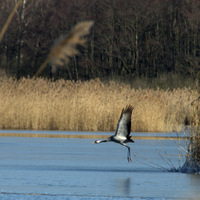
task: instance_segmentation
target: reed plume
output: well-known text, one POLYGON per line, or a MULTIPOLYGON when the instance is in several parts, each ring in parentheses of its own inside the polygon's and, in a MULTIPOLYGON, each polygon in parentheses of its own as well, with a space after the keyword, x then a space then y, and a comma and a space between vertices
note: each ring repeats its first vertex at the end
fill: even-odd
POLYGON ((42 71, 46 66, 49 62, 54 70, 56 67, 57 66, 63 66, 64 64, 68 64, 70 61, 70 57, 77 55, 80 53, 77 48, 78 44, 79 45, 83 46, 86 42, 87 41, 84 37, 88 35, 90 32, 90 30, 94 23, 93 21, 85 21, 78 23, 70 33, 65 37, 56 45, 54 46, 47 57, 47 58, 44 62, 40 67, 36 73, 34 77, 36 78, 42 71))

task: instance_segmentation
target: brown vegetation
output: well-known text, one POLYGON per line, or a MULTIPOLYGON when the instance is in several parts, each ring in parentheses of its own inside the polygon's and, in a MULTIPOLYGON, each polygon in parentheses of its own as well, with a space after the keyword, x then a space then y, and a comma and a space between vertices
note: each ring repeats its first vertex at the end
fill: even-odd
POLYGON ((198 166, 200 167, 200 113, 199 109, 200 103, 200 97, 197 98, 199 99, 194 100, 191 105, 193 108, 193 119, 191 131, 190 137, 191 149, 189 149, 193 158, 198 162, 198 166))
POLYGON ((155 90, 151 89, 134 89, 125 84, 112 81, 104 83, 98 79, 87 82, 58 80, 54 82, 44 79, 39 78, 35 80, 23 78, 19 80, 4 78, 0 80, 0 129, 17 129, 50 130, 70 130, 93 131, 114 131, 122 108, 128 104, 134 105, 132 121, 132 131, 179 131, 184 124, 186 118, 190 121, 193 114, 191 103, 192 100, 198 97, 198 92, 193 90, 188 89, 160 90, 159 88, 155 90))
POLYGON ((184 164, 181 169, 182 172, 197 173, 199 173, 200 171, 200 112, 199 108, 200 104, 200 97, 196 98, 191 104, 191 105, 193 109, 192 123, 190 129, 188 129, 189 135, 189 143, 187 151, 186 150, 187 154, 186 160, 184 164))

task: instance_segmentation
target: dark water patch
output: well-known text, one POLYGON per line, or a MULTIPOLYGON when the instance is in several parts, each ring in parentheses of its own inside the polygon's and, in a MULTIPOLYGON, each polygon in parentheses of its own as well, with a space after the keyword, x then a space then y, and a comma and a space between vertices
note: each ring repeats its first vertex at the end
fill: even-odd
POLYGON ((108 168, 103 167, 99 167, 79 166, 59 166, 55 165, 47 166, 49 165, 44 166, 32 165, 2 165, 1 164, 0 169, 12 170, 10 169, 16 170, 20 170, 41 171, 68 171, 87 172, 111 172, 115 173, 119 172, 128 173, 159 173, 168 172, 165 170, 160 169, 144 168, 132 168, 134 169, 126 168, 114 168, 116 167, 111 168, 107 167, 108 168))

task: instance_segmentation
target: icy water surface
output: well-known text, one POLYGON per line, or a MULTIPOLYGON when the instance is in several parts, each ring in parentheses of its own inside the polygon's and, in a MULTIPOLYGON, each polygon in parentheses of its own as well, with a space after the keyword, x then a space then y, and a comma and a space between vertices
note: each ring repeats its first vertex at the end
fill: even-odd
MULTIPOLYGON (((184 161, 184 156, 178 157, 177 155, 181 155, 185 154, 184 150, 179 148, 178 141, 166 140, 161 141, 157 140, 136 140, 134 144, 129 144, 133 158, 133 163, 128 163, 126 159, 127 153, 127 149, 121 145, 113 143, 91 144, 93 140, 89 139, 70 139, 48 138, 0 137, 0 199, 6 200, 27 199, 33 200, 37 199, 42 200, 59 200, 92 199, 99 200, 112 199, 116 200, 127 199, 150 199, 154 200, 161 199, 200 199, 200 175, 166 172, 171 167, 179 167, 184 161)), ((184 140, 181 145, 184 147, 184 140)))

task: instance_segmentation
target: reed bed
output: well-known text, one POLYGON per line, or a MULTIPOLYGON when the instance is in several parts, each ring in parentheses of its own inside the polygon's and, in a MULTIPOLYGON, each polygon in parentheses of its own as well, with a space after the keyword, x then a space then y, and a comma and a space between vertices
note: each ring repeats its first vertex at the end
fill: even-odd
POLYGON ((191 104, 191 100, 198 98, 198 92, 187 88, 171 90, 149 89, 133 89, 129 85, 112 81, 105 83, 97 79, 86 82, 77 81, 77 82, 65 80, 52 81, 41 78, 34 79, 28 78, 24 78, 17 80, 10 78, 1 78, 0 83, 0 129, 19 129, 42 130, 59 130, 82 131, 114 131, 123 107, 129 104, 133 105, 134 109, 132 117, 132 131, 152 132, 161 132, 180 131, 184 125, 186 120, 192 119, 193 111, 191 104))

